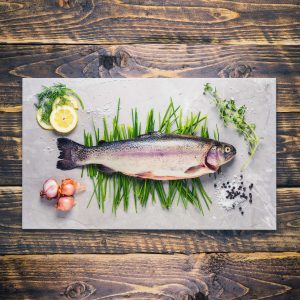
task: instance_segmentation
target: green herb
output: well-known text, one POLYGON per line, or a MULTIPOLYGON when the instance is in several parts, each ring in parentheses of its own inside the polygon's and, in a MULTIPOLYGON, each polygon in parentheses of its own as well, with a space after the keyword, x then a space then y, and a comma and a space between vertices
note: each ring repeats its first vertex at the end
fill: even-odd
POLYGON ((256 151, 258 146, 260 142, 260 139, 255 132, 256 126, 254 123, 248 123, 245 118, 245 116, 247 109, 245 105, 237 107, 234 99, 225 100, 221 98, 217 92, 216 88, 213 88, 210 83, 204 84, 204 94, 208 94, 213 97, 213 101, 217 108, 218 109, 220 118, 222 119, 225 126, 231 124, 238 132, 244 136, 244 138, 248 145, 249 149, 249 157, 246 161, 242 167, 242 171, 247 167, 251 159, 256 151))
POLYGON ((42 109, 42 121, 48 124, 50 124, 50 115, 52 111, 52 107, 54 102, 57 98, 60 98, 58 105, 62 105, 69 104, 71 100, 68 100, 68 96, 72 95, 73 96, 78 100, 82 108, 84 109, 84 106, 82 100, 78 94, 73 90, 69 88, 67 88, 65 84, 59 83, 57 83, 52 86, 48 87, 44 86, 42 92, 41 91, 38 95, 37 93, 38 103, 35 105, 37 109, 42 109))
MULTIPOLYGON (((163 182, 155 180, 134 178, 119 173, 107 174, 98 170, 97 166, 90 165, 83 168, 92 180, 95 188, 87 206, 95 196, 100 210, 104 211, 105 202, 109 193, 112 193, 112 210, 115 214, 122 201, 123 203, 123 208, 126 212, 129 206, 129 202, 131 191, 133 195, 136 212, 139 203, 144 208, 150 199, 153 203, 158 199, 163 208, 168 209, 172 206, 176 197, 178 200, 178 205, 181 201, 186 208, 188 204, 193 205, 199 209, 202 214, 204 214, 203 206, 201 202, 204 201, 205 205, 208 209, 212 201, 205 191, 200 179, 198 178, 186 180, 167 181, 163 182)), ((208 137, 208 129, 206 124, 207 116, 201 116, 200 112, 195 115, 192 113, 183 120, 183 116, 182 111, 179 106, 175 107, 172 100, 163 115, 158 117, 158 122, 156 122, 154 110, 152 109, 148 112, 145 126, 145 130, 142 130, 142 124, 139 120, 137 109, 132 110, 132 125, 119 124, 120 102, 119 98, 116 116, 112 119, 112 130, 108 129, 107 121, 103 117, 103 125, 104 131, 101 138, 99 128, 94 127, 93 133, 84 132, 84 144, 89 147, 96 145, 101 139, 110 142, 132 138, 135 138, 142 134, 146 134, 155 131, 156 127, 161 132, 166 133, 187 134, 194 135, 199 131, 201 136, 208 137)))

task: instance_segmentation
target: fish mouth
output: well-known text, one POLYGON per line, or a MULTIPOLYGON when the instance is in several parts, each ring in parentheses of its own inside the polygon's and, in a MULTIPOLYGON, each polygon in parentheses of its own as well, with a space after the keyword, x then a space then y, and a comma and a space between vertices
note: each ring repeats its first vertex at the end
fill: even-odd
POLYGON ((232 147, 232 158, 236 155, 237 151, 235 147, 233 145, 232 147))

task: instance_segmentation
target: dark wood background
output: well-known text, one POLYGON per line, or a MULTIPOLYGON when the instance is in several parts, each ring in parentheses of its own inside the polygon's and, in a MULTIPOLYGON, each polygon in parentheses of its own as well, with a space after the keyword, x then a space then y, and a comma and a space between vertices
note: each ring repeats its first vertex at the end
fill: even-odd
POLYGON ((300 299, 300 257, 299 253, 300 209, 300 110, 299 1, 285 0, 222 1, 217 0, 31 0, 0 1, 0 253, 0 299, 7 299, 237 299, 300 299), (277 231, 109 231, 101 230, 71 231, 21 230, 22 140, 22 113, 21 79, 25 77, 277 77, 277 231))

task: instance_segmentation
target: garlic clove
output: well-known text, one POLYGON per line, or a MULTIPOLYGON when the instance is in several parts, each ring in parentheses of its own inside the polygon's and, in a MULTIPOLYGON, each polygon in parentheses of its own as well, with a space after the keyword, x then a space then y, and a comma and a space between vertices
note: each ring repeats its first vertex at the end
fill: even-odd
POLYGON ((43 185, 43 189, 40 193, 40 196, 48 199, 49 200, 56 198, 58 196, 59 186, 58 182, 54 179, 52 178, 50 178, 46 180, 43 185))
POLYGON ((55 207, 57 208, 55 209, 65 212, 70 211, 75 205, 76 203, 74 198, 70 196, 64 196, 59 198, 55 207))

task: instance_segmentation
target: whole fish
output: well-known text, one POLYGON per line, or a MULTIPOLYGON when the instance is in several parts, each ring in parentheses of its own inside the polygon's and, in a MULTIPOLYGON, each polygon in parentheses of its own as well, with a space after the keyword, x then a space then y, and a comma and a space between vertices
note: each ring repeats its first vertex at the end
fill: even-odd
POLYGON ((86 147, 66 138, 58 138, 57 143, 60 154, 59 158, 62 159, 57 162, 57 168, 64 170, 68 170, 86 165, 95 164, 99 165, 100 170, 108 173, 119 172, 129 176, 159 180, 173 180, 193 178, 217 171, 219 167, 232 159, 236 155, 236 150, 232 145, 209 139, 186 135, 164 134, 158 132, 154 132, 134 139, 110 142, 101 141, 98 146, 86 147))

